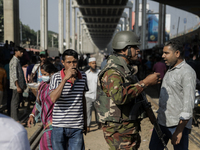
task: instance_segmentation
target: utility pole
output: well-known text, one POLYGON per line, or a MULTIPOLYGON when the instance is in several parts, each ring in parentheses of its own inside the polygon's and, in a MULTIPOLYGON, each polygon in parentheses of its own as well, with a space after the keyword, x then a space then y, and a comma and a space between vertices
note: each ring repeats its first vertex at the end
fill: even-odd
POLYGON ((178 34, 179 26, 180 18, 179 16, 178 22, 177 31, 177 36, 178 34))

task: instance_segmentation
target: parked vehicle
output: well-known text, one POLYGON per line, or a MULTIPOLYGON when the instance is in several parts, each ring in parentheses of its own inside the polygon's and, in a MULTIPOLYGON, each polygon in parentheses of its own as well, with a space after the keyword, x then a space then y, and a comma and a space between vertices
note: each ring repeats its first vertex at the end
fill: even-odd
POLYGON ((197 126, 199 126, 200 120, 200 91, 198 90, 196 90, 195 97, 194 107, 193 112, 193 124, 197 126))

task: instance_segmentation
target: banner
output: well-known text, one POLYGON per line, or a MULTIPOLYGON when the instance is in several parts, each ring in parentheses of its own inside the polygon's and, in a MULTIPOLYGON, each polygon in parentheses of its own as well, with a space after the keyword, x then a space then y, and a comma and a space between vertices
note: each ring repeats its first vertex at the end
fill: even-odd
POLYGON ((158 38, 158 27, 159 19, 157 14, 148 14, 147 18, 148 16, 148 42, 157 42, 158 38))
MULTIPOLYGON (((159 19, 159 15, 157 14, 148 14, 147 18, 148 16, 148 42, 152 43, 156 43, 158 40, 158 29, 159 19)), ((171 22, 171 16, 170 14, 166 14, 165 23, 165 41, 168 41, 169 39, 170 28, 171 22)))

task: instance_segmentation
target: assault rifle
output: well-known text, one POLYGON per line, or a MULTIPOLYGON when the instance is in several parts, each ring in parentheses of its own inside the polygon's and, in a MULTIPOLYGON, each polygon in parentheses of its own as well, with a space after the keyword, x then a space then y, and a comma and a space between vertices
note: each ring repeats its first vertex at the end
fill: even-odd
POLYGON ((164 150, 168 150, 167 145, 166 146, 164 139, 162 138, 166 135, 164 134, 163 134, 158 123, 156 118, 154 114, 152 109, 151 108, 151 103, 149 102, 148 101, 146 97, 146 95, 143 91, 141 94, 141 95, 144 101, 142 101, 142 105, 147 114, 147 117, 148 115, 150 121, 152 124, 153 126, 154 124, 154 128, 160 140, 161 140, 164 147, 164 150))
POLYGON ((156 118, 151 107, 151 103, 149 102, 148 101, 144 92, 142 92, 141 95, 144 100, 142 103, 143 104, 143 108, 144 108, 148 116, 150 121, 154 126, 154 128, 160 140, 161 140, 164 147, 164 150, 168 150, 168 149, 165 142, 163 138, 165 135, 166 134, 163 134, 158 123, 156 118))
POLYGON ((166 135, 164 134, 163 134, 158 123, 156 118, 151 107, 151 103, 147 100, 145 92, 142 92, 137 98, 138 101, 135 102, 134 106, 133 106, 130 114, 129 117, 130 120, 136 120, 140 114, 140 109, 144 109, 146 113, 149 118, 150 122, 154 125, 155 130, 160 140, 161 140, 164 147, 164 150, 168 150, 168 149, 163 138, 166 135))
MULTIPOLYGON (((151 122, 153 126, 154 124, 154 128, 156 132, 164 147, 164 150, 168 150, 168 149, 163 138, 166 135, 162 133, 162 132, 155 116, 152 109, 151 108, 151 103, 147 100, 145 92, 142 92, 135 100, 135 102, 133 106, 130 114, 129 117, 130 120, 135 120, 139 118, 137 117, 141 115, 141 110, 139 109, 143 109, 146 113, 149 118, 150 122, 151 122)), ((133 77, 136 82, 139 82, 138 78, 135 76, 130 76, 127 78, 129 78, 133 77)))

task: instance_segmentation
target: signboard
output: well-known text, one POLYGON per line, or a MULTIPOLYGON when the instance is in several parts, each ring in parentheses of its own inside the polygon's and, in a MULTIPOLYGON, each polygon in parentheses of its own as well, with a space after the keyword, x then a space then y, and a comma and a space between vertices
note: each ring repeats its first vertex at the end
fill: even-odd
POLYGON ((159 19, 157 14, 148 14, 148 42, 157 42, 158 38, 158 27, 159 19))
MULTIPOLYGON (((159 15, 157 14, 148 14, 147 18, 148 16, 148 42, 155 43, 157 43, 158 39, 158 29, 159 19, 159 15)), ((166 14, 165 27, 166 41, 170 40, 169 39, 170 28, 171 20, 171 16, 170 14, 166 14)))

